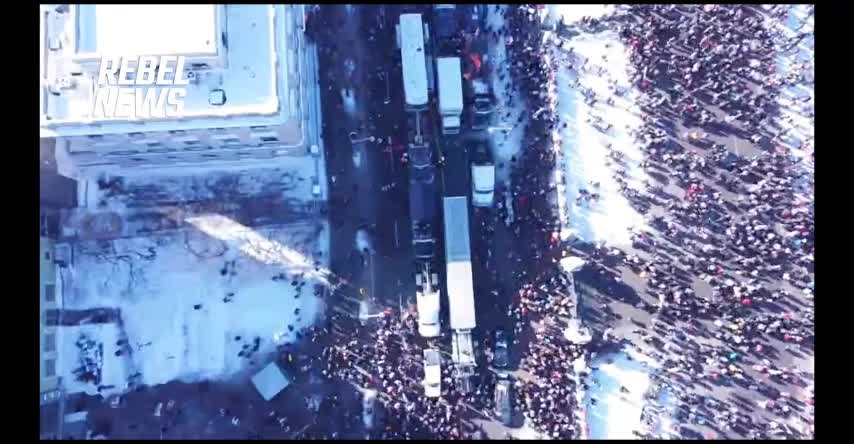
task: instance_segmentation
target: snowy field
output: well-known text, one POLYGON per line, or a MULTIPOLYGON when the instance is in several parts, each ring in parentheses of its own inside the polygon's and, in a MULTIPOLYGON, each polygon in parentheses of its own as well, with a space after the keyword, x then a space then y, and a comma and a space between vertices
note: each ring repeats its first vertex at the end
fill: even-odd
MULTIPOLYGON (((642 127, 641 112, 636 104, 640 93, 629 81, 629 54, 615 32, 606 31, 594 34, 583 32, 569 40, 550 33, 546 37, 547 45, 552 48, 553 62, 558 69, 555 81, 557 113, 566 126, 560 128, 558 142, 561 148, 561 169, 557 175, 557 182, 564 178, 566 185, 562 204, 566 207, 570 230, 584 242, 601 242, 620 247, 631 245, 630 228, 641 229, 645 226, 644 218, 619 191, 619 185, 613 175, 616 168, 626 169, 625 179, 630 187, 643 189, 642 183, 648 177, 638 165, 643 159, 642 152, 630 134, 642 127), (608 145, 623 154, 623 166, 608 157, 608 145), (583 191, 600 195, 598 201, 578 201, 583 191), (594 91, 600 100, 591 105, 584 97, 594 91), (612 105, 604 102, 609 96, 613 99, 612 105)), ((614 6, 598 5, 552 5, 549 14, 568 25, 578 22, 583 16, 600 17, 614 11, 614 6)))
POLYGON ((80 242, 73 245, 74 265, 62 271, 61 290, 66 309, 117 308, 121 313, 120 325, 65 327, 60 370, 70 392, 96 393, 98 385, 114 387, 103 390, 104 395, 126 391, 127 376, 138 372, 141 384, 153 385, 179 380, 187 382, 231 377, 251 366, 250 362, 274 351, 276 345, 294 341, 299 330, 312 324, 322 311, 321 301, 315 294, 315 284, 326 284, 328 275, 328 225, 319 222, 255 229, 242 226, 220 215, 196 216, 188 221, 197 228, 154 237, 80 242), (78 383, 72 373, 77 366, 77 329, 84 330, 102 344, 103 363, 101 383, 78 383), (119 339, 127 339, 128 347, 116 346, 119 339))
POLYGON ((588 380, 589 389, 586 395, 587 413, 588 439, 639 439, 631 432, 643 429, 641 417, 644 407, 644 395, 652 385, 651 374, 655 369, 655 365, 649 358, 630 349, 598 357, 592 364, 593 369, 588 380), (621 393, 621 387, 628 389, 628 393, 621 393), (596 398, 596 405, 591 404, 591 398, 596 398))

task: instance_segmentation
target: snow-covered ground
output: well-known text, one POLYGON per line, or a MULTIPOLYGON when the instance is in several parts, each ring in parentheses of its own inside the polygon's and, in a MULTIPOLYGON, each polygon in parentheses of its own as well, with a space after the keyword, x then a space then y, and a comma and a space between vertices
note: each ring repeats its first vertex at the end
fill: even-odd
POLYGON ((533 429, 529 424, 525 423, 519 428, 510 429, 510 434, 513 438, 521 440, 552 440, 548 435, 540 433, 533 429))
MULTIPOLYGON (((778 99, 780 114, 776 123, 784 129, 785 135, 781 138, 784 145, 792 156, 802 159, 804 168, 811 172, 815 170, 810 156, 814 148, 814 90, 814 86, 801 81, 797 85, 784 87, 778 99), (808 97, 809 101, 802 101, 808 97)), ((811 33, 788 51, 779 51, 776 60, 776 73, 781 79, 793 75, 803 74, 804 80, 810 81, 814 80, 814 16, 807 17, 809 5, 794 5, 785 21, 774 19, 772 25, 786 37, 795 37, 801 32, 811 33)))
POLYGON ((124 359, 118 359, 114 355, 116 349, 115 345, 122 337, 120 329, 116 324, 95 324, 76 326, 61 327, 61 339, 59 346, 57 369, 61 370, 65 390, 70 393, 86 392, 90 394, 97 394, 97 385, 113 386, 120 390, 125 388, 128 376, 132 373, 130 363, 124 359), (74 372, 84 366, 87 358, 91 359, 96 367, 100 367, 100 384, 78 380, 74 372), (89 338, 96 341, 97 352, 82 352, 76 342, 82 338, 89 338))
POLYGON ((562 19, 565 24, 569 24, 581 21, 583 17, 600 18, 606 15, 611 14, 616 10, 616 5, 592 4, 580 4, 576 5, 550 5, 549 15, 551 19, 558 20, 562 19))
MULTIPOLYGON (((490 45, 487 62, 493 71, 492 78, 492 85, 496 100, 496 108, 494 126, 490 131, 492 135, 496 162, 503 162, 503 167, 496 169, 496 180, 501 181, 509 180, 511 158, 518 155, 522 149, 522 143, 526 118, 520 123, 518 119, 525 107, 525 102, 518 89, 513 84, 509 67, 506 42, 503 38, 490 45)), ((508 7, 503 4, 498 12, 493 8, 488 8, 487 22, 491 29, 501 29, 504 25, 503 11, 508 7)))
POLYGON ((586 396, 587 412, 588 439, 638 439, 632 432, 643 429, 641 417, 645 405, 644 395, 652 385, 651 373, 656 370, 656 364, 647 357, 631 349, 600 356, 593 360, 592 367, 597 368, 591 372, 588 382, 589 388, 586 396), (594 397, 597 401, 594 406, 589 400, 594 397), (628 389, 628 393, 621 393, 621 387, 628 389))
POLYGON ((328 275, 328 225, 319 222, 255 229, 241 226, 221 215, 195 216, 189 222, 198 228, 153 237, 79 242, 73 245, 73 266, 62 271, 61 290, 67 309, 118 308, 121 313, 121 325, 65 327, 62 355, 66 361, 59 366, 68 391, 96 393, 98 385, 76 382, 74 376, 77 329, 85 330, 103 344, 104 364, 101 385, 115 385, 101 393, 108 394, 124 392, 127 375, 140 372, 140 382, 149 386, 174 380, 193 381, 231 377, 248 367, 249 361, 274 351, 276 345, 296 340, 296 331, 312 324, 322 309, 321 300, 315 296, 314 283, 324 284, 328 275), (132 353, 116 356, 118 338, 126 338, 132 353), (254 348, 255 338, 260 338, 257 349, 249 359, 238 355, 254 348), (306 283, 301 290, 295 282, 304 276, 306 283))
MULTIPOLYGON (((560 126, 559 142, 562 152, 557 182, 564 178, 566 187, 560 187, 567 212, 569 229, 584 242, 603 242, 622 248, 631 244, 629 228, 641 229, 645 226, 644 218, 619 191, 619 185, 613 175, 616 168, 626 169, 626 181, 630 187, 641 189, 646 175, 638 165, 643 159, 643 155, 630 133, 642 127, 641 113, 636 103, 640 93, 629 82, 629 54, 615 32, 607 31, 594 34, 584 32, 564 41, 559 49, 557 44, 562 38, 551 33, 546 36, 547 43, 553 50, 553 63, 558 69, 555 81, 557 112, 567 127, 560 126), (624 167, 608 158, 608 144, 623 154, 624 167), (582 189, 599 195, 599 201, 577 201, 582 189), (594 92, 599 100, 592 106, 585 99, 585 93, 594 92), (613 105, 604 101, 609 97, 613 97, 613 105), (621 96, 614 95, 614 90, 622 92, 621 96), (606 129, 606 124, 612 124, 612 128, 606 129), (572 63, 574 70, 568 68, 572 63)), ((565 24, 570 25, 584 16, 598 17, 613 12, 613 7, 604 5, 552 5, 552 17, 562 17, 565 24)))

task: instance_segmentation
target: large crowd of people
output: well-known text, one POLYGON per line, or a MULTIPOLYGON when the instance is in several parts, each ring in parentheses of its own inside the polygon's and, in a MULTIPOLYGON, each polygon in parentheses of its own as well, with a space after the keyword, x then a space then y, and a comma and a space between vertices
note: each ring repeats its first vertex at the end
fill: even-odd
MULTIPOLYGON (((784 36, 770 27, 766 17, 785 18, 787 7, 779 6, 767 11, 751 6, 691 7, 644 5, 598 20, 582 20, 582 26, 591 29, 616 28, 631 53, 635 84, 643 93, 641 101, 646 126, 634 135, 646 156, 639 167, 673 179, 680 195, 666 192, 664 184, 647 181, 643 190, 633 189, 624 178, 627 170, 618 147, 611 148, 606 162, 614 166, 614 176, 628 200, 648 217, 650 229, 634 231, 631 251, 599 246, 587 258, 602 278, 620 280, 616 272, 603 264, 616 257, 646 281, 648 293, 658 298, 658 305, 642 304, 668 332, 661 342, 654 330, 642 331, 644 341, 666 347, 684 322, 691 329, 680 358, 670 359, 664 349, 657 357, 670 366, 666 378, 691 386, 698 379, 728 380, 768 397, 778 419, 761 422, 718 400, 708 422, 724 433, 731 430, 750 437, 798 433, 781 425, 800 400, 768 390, 758 380, 773 374, 775 382, 807 386, 798 369, 773 362, 780 352, 773 343, 792 353, 811 348, 814 338, 814 312, 802 302, 812 298, 814 233, 811 173, 802 156, 792 156, 790 150, 810 149, 810 140, 794 147, 784 145, 789 127, 778 128, 774 118, 781 89, 810 81, 809 72, 777 74, 775 58, 781 48, 789 48, 804 35, 784 36), (746 158, 711 140, 708 134, 747 139, 758 152, 746 158), (695 294, 691 280, 705 281, 712 289, 708 294, 695 294), (715 345, 701 344, 690 336, 715 338, 715 345), (671 130, 676 125, 694 130, 680 135, 671 130)), ((541 46, 541 13, 534 7, 509 8, 506 35, 495 29, 494 38, 506 38, 513 74, 528 109, 546 110, 527 117, 524 149, 515 166, 516 232, 532 241, 527 270, 520 270, 519 303, 509 310, 521 320, 534 311, 551 320, 566 315, 569 292, 552 263, 565 252, 564 246, 551 242, 559 225, 549 174, 559 161, 553 148, 555 127, 565 124, 553 110, 555 67, 550 65, 541 46)), ((555 406, 556 399, 570 400, 571 382, 552 384, 524 383, 522 403, 536 428, 555 437, 570 437, 572 406, 555 406)), ((560 380, 572 371, 567 356, 582 352, 552 335, 537 334, 529 349, 529 368, 535 375, 560 380)), ((598 72, 591 62, 570 56, 556 59, 579 72, 598 72)), ((573 84, 591 101, 612 102, 577 83, 573 84)), ((809 64, 799 64, 797 70, 810 70, 809 64)))
MULTIPOLYGON (((629 50, 634 87, 640 90, 644 127, 632 133, 645 156, 638 165, 628 165, 620 146, 610 146, 603 162, 609 165, 624 197, 648 219, 647 227, 632 230, 632 248, 620 249, 604 243, 576 249, 558 235, 570 221, 560 214, 553 171, 561 165, 558 130, 568 124, 555 110, 557 69, 607 76, 602 67, 562 48, 561 39, 553 47, 543 46, 544 14, 534 5, 494 8, 504 13, 504 28, 483 30, 493 41, 507 46, 508 70, 495 67, 495 75, 510 78, 502 103, 511 108, 524 104, 515 124, 524 126, 523 146, 511 162, 513 214, 510 230, 523 247, 511 253, 515 297, 507 309, 525 376, 515 381, 517 409, 533 428, 550 439, 586 438, 581 391, 587 388, 586 373, 574 364, 589 360, 600 341, 576 345, 563 336, 565 319, 578 315, 574 283, 558 263, 568 255, 582 256, 597 279, 619 282, 623 272, 634 273, 645 285, 639 307, 649 313, 653 323, 637 330, 636 345, 662 365, 653 378, 678 398, 673 415, 677 423, 701 426, 732 438, 803 437, 808 433, 787 425, 792 415, 812 408, 811 374, 794 364, 796 358, 812 353, 814 335, 813 290, 814 219, 811 156, 792 156, 792 150, 812 150, 812 141, 788 147, 790 126, 777 124, 778 100, 785 88, 810 82, 809 64, 795 65, 798 72, 777 74, 775 57, 805 39, 801 32, 781 36, 768 19, 783 20, 791 6, 720 5, 716 6, 638 5, 617 8, 614 15, 573 24, 555 23, 554 31, 574 26, 583 32, 614 31, 629 50), (741 155, 721 143, 732 135, 746 142, 756 154, 741 155), (633 168, 653 173, 639 190, 627 180, 633 168), (713 396, 721 386, 737 394, 725 400, 713 396)), ((320 369, 320 377, 376 391, 385 414, 372 427, 358 426, 362 419, 347 410, 339 427, 306 432, 301 438, 338 438, 363 428, 375 439, 468 439, 485 437, 485 431, 467 420, 467 412, 492 409, 495 374, 482 368, 473 392, 461 393, 455 385, 450 362, 443 363, 441 397, 436 400, 424 397, 422 353, 426 341, 418 337, 414 314, 388 311, 366 326, 338 314, 330 314, 325 325, 307 330, 305 340, 323 342, 322 351, 302 367, 320 369)), ((572 84, 591 103, 614 103, 613 97, 601 96, 578 81, 572 84)), ((596 182, 579 194, 586 205, 596 205, 599 196, 596 182)), ((620 122, 593 118, 605 134, 620 122)), ((616 97, 626 92, 616 87, 609 91, 616 97)), ((653 437, 650 431, 640 430, 638 435, 653 437)), ((311 23, 322 28, 319 15, 311 23)))
MULTIPOLYGON (((641 277, 653 302, 638 305, 652 314, 655 328, 639 329, 640 344, 665 369, 653 377, 679 398, 673 414, 678 423, 704 425, 722 434, 756 438, 803 435, 784 423, 804 401, 811 403, 808 375, 791 363, 781 350, 796 355, 811 348, 814 338, 813 308, 802 304, 812 298, 814 233, 811 172, 789 149, 810 149, 809 142, 796 147, 783 147, 786 129, 775 128, 776 102, 784 87, 808 80, 805 74, 779 75, 775 70, 776 51, 802 36, 777 36, 764 17, 785 15, 783 6, 767 11, 751 6, 684 7, 661 5, 631 6, 605 18, 584 20, 577 26, 588 31, 616 30, 631 54, 634 84, 640 90, 645 126, 633 133, 645 156, 637 167, 673 179, 670 184, 646 181, 642 190, 629 186, 627 165, 620 147, 610 147, 606 161, 630 203, 647 216, 648 227, 632 231, 633 246, 625 251, 601 243, 581 253, 600 279, 620 281, 615 262, 641 277), (766 415, 752 414, 753 409, 730 400, 700 395, 696 389, 709 382, 751 392, 766 415), (750 142, 757 154, 748 157, 731 151, 712 135, 737 137, 750 142), (695 292, 694 281, 706 282, 711 291, 695 292), (687 133, 676 134, 675 123, 687 133)), ((562 337, 562 321, 574 314, 573 284, 557 263, 571 251, 557 236, 566 220, 560 220, 552 172, 560 164, 555 131, 566 124, 555 110, 555 70, 568 67, 582 73, 608 74, 590 61, 563 51, 563 57, 547 58, 542 45, 543 16, 536 7, 505 8, 505 28, 484 30, 496 41, 503 39, 508 51, 509 71, 495 74, 510 77, 504 103, 523 102, 525 110, 515 123, 524 125, 523 149, 512 160, 514 215, 510 229, 530 250, 516 252, 514 277, 519 285, 507 314, 515 321, 515 337, 526 337, 520 368, 530 376, 516 382, 519 410, 534 429, 551 438, 568 439, 584 437, 577 391, 586 387, 573 363, 592 350, 562 337)), ((425 400, 418 382, 421 363, 406 356, 420 356, 412 320, 401 322, 386 316, 373 345, 363 346, 356 340, 335 349, 338 357, 329 362, 348 362, 344 376, 388 395, 389 419, 378 437, 393 438, 435 437, 458 438, 477 436, 482 432, 460 420, 464 404, 484 408, 491 404, 491 380, 484 380, 476 392, 466 396, 455 391, 449 369, 445 369, 442 401, 425 400)), ((601 97, 578 81, 574 84, 590 103, 613 103, 613 97, 601 97)), ((581 195, 593 206, 598 198, 595 183, 581 195)), ((606 133, 614 124, 604 119, 597 125, 606 133)), ((625 92, 613 87, 615 96, 625 92)))

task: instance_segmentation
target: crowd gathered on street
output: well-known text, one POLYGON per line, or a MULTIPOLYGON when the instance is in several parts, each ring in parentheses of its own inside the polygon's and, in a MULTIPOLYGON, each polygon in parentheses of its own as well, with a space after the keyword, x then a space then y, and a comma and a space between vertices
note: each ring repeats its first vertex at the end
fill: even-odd
MULTIPOLYGON (((804 436, 787 425, 788 417, 813 401, 807 372, 780 360, 781 353, 810 353, 814 338, 814 311, 802 301, 812 299, 814 231, 810 157, 792 157, 790 150, 811 150, 810 141, 794 147, 785 146, 787 127, 779 128, 774 120, 777 100, 783 88, 809 81, 803 72, 781 75, 775 71, 775 54, 803 37, 799 34, 783 36, 769 26, 768 18, 783 20, 788 7, 720 6, 705 8, 698 6, 636 5, 603 18, 582 20, 577 26, 586 32, 616 31, 630 53, 632 82, 641 92, 644 126, 633 134, 645 157, 636 167, 673 179, 669 182, 646 180, 643 189, 634 189, 627 177, 631 169, 618 146, 609 146, 606 161, 627 200, 648 219, 648 228, 633 229, 631 248, 624 250, 600 242, 582 250, 560 240, 559 233, 568 220, 561 220, 552 172, 561 163, 556 130, 567 125, 555 110, 556 69, 568 67, 580 73, 608 74, 592 61, 566 51, 549 61, 542 43, 543 16, 536 7, 503 8, 505 27, 483 30, 508 47, 509 71, 495 74, 510 77, 503 103, 524 102, 524 110, 516 123, 524 126, 523 147, 512 160, 514 217, 509 230, 531 249, 512 253, 518 287, 508 314, 515 322, 514 337, 527 337, 519 368, 530 376, 516 381, 518 408, 534 429, 550 438, 575 439, 584 436, 583 412, 576 392, 587 388, 587 371, 572 365, 581 358, 595 356, 595 344, 573 344, 561 335, 563 321, 575 313, 574 285, 558 263, 569 254, 582 256, 599 279, 621 281, 620 266, 639 276, 652 303, 640 302, 637 306, 651 313, 657 328, 637 329, 641 343, 664 368, 653 378, 677 396, 676 422, 707 425, 724 437, 731 433, 753 438, 804 436), (756 416, 751 409, 730 400, 699 396, 692 388, 710 383, 761 393, 760 408, 771 415, 756 416), (708 134, 739 137, 754 146, 757 154, 747 157, 734 152, 708 134), (711 291, 694 292, 694 281, 706 282, 711 291), (779 391, 766 383, 765 379, 791 388, 779 391), (676 135, 675 123, 687 130, 676 135)), ((425 400, 420 387, 421 361, 406 356, 420 356, 412 317, 398 321, 386 315, 372 345, 354 339, 329 349, 328 371, 380 391, 390 415, 380 436, 387 438, 443 437, 462 438, 477 436, 483 432, 460 419, 467 405, 477 409, 490 405, 492 372, 472 395, 458 394, 446 367, 441 401, 425 400)), ((589 103, 613 103, 613 97, 601 97, 578 80, 572 86, 582 92, 589 103)), ((596 182, 579 194, 593 206, 599 198, 596 182)), ((612 130, 614 123, 601 118, 597 126, 603 133, 612 130)), ((651 432, 638 430, 638 436, 651 436, 651 432)), ((626 93, 615 86, 613 95, 626 93)))
MULTIPOLYGON (((579 369, 576 362, 589 362, 603 344, 635 345, 662 365, 652 378, 678 398, 674 421, 713 429, 719 437, 800 438, 812 435, 811 423, 799 430, 789 424, 793 415, 812 416, 812 374, 793 363, 814 352, 814 233, 812 140, 791 147, 791 127, 778 121, 778 100, 787 88, 811 83, 809 63, 796 64, 793 72, 779 74, 775 57, 799 45, 805 33, 782 34, 770 23, 784 21, 792 5, 765 8, 758 5, 634 5, 616 8, 614 14, 577 23, 544 23, 544 15, 536 5, 490 6, 504 15, 504 27, 483 29, 493 43, 506 45, 508 68, 492 67, 496 75, 510 78, 505 91, 497 91, 509 109, 524 105, 516 124, 525 128, 521 147, 510 163, 514 217, 508 229, 524 248, 509 253, 515 286, 507 314, 513 323, 513 344, 521 358, 518 368, 528 376, 514 380, 516 409, 534 430, 551 439, 581 439, 587 437, 582 396, 590 368, 579 369), (631 134, 645 156, 639 163, 629 164, 620 146, 609 146, 606 159, 623 196, 646 218, 647 226, 633 228, 631 248, 563 239, 560 234, 573 220, 560 212, 554 170, 561 167, 559 130, 569 124, 556 110, 557 69, 569 69, 579 74, 608 75, 596 62, 564 50, 561 38, 553 45, 543 45, 543 32, 559 32, 571 27, 578 32, 615 32, 630 54, 632 87, 639 89, 644 126, 631 134), (629 273, 641 281, 639 309, 648 312, 652 321, 621 338, 608 331, 590 343, 573 343, 563 335, 567 319, 578 315, 575 281, 559 264, 567 256, 580 256, 595 279, 620 283, 629 273), (698 394, 708 387, 726 386, 754 405, 698 394), (757 154, 734 153, 724 142, 732 136, 744 141, 757 154), (628 178, 635 169, 650 176, 639 189, 628 178)), ((302 439, 334 439, 361 428, 374 439, 475 439, 487 436, 468 414, 493 409, 494 372, 480 369, 473 391, 463 394, 455 384, 450 361, 442 363, 442 397, 433 400, 424 396, 422 350, 437 345, 418 336, 415 313, 387 310, 366 324, 330 310, 323 323, 302 333, 303 342, 319 344, 320 352, 302 367, 318 370, 320 379, 345 381, 363 390, 375 390, 384 414, 367 426, 357 412, 344 411, 341 427, 304 432, 302 439)), ((579 80, 568 86, 580 91, 588 103, 613 104, 614 97, 599 95, 579 80)), ((589 183, 578 200, 594 207, 600 198, 599 183, 589 183)), ((593 117, 603 134, 621 123, 593 117)), ((330 392, 322 400, 337 406, 338 396, 330 392)), ((605 299, 598 307, 609 313, 613 304, 605 299)), ((281 359, 289 364, 295 355, 285 351, 281 359)), ((655 438, 650 430, 638 430, 639 436, 655 438)), ((315 28, 319 34, 325 25, 317 16, 315 28)), ((627 93, 614 86, 612 96, 627 93)))
MULTIPOLYGON (((814 231, 812 199, 811 141, 785 147, 790 127, 774 122, 777 100, 786 86, 799 86, 810 83, 809 64, 796 64, 794 73, 777 74, 775 56, 804 38, 802 33, 785 36, 768 25, 789 15, 789 6, 776 6, 767 11, 754 6, 683 7, 671 5, 643 5, 619 10, 611 17, 582 20, 580 27, 597 32, 605 28, 616 29, 630 51, 635 85, 642 91, 641 104, 646 125, 634 135, 645 156, 638 167, 672 178, 683 194, 666 193, 664 184, 646 180, 644 189, 633 189, 624 178, 628 168, 618 147, 610 147, 607 160, 623 193, 634 207, 646 215, 650 229, 635 229, 630 252, 599 244, 585 258, 602 279, 622 280, 614 261, 639 275, 658 304, 639 303, 664 325, 668 336, 679 335, 679 322, 690 326, 690 336, 712 336, 718 344, 682 347, 682 357, 672 361, 663 352, 656 357, 671 365, 665 378, 689 386, 698 379, 730 380, 750 391, 764 390, 758 380, 766 376, 803 389, 809 385, 798 368, 773 362, 780 351, 768 341, 780 341, 785 352, 809 351, 814 341, 814 314, 803 301, 812 299, 814 231), (758 154, 745 158, 704 136, 707 132, 750 140, 758 154), (712 288, 708 294, 695 294, 691 280, 702 280, 712 288), (677 118, 681 127, 697 128, 680 135, 671 131, 677 118), (810 150, 808 157, 791 155, 791 150, 810 150), (752 377, 744 368, 760 373, 752 377)), ((506 39, 516 82, 528 110, 546 110, 518 120, 525 123, 526 139, 514 172, 517 234, 536 240, 526 256, 529 267, 518 271, 521 288, 511 312, 519 319, 517 334, 524 328, 526 315, 536 312, 550 324, 567 313, 570 292, 555 262, 567 254, 567 247, 554 241, 561 225, 550 174, 560 161, 554 149, 555 129, 566 124, 554 110, 555 71, 541 45, 542 14, 534 7, 508 8, 508 29, 495 31, 494 37, 506 39)), ((528 352, 534 375, 555 384, 527 383, 520 399, 534 425, 554 437, 570 437, 577 428, 572 422, 572 406, 554 404, 572 401, 571 358, 584 352, 556 335, 537 333, 528 352)), ((781 426, 792 409, 786 403, 800 403, 785 391, 762 405, 779 414, 779 418, 761 424, 720 400, 712 421, 723 433, 735 429, 746 437, 794 435, 792 428, 781 426)), ((556 59, 579 72, 605 73, 591 61, 566 52, 556 59)), ((591 102, 613 103, 576 81, 573 85, 591 102)), ((660 344, 654 331, 642 331, 644 341, 660 344)), ((606 133, 613 124, 598 126, 606 133)))

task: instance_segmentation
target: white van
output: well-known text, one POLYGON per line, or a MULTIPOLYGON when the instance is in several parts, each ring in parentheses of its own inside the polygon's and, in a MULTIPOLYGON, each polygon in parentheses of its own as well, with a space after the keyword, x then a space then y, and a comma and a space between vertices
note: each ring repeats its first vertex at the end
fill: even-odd
POLYGON ((425 395, 429 398, 439 398, 441 395, 441 380, 442 376, 441 371, 441 356, 438 350, 432 349, 427 349, 423 351, 424 371, 424 376, 423 383, 425 391, 425 395))

